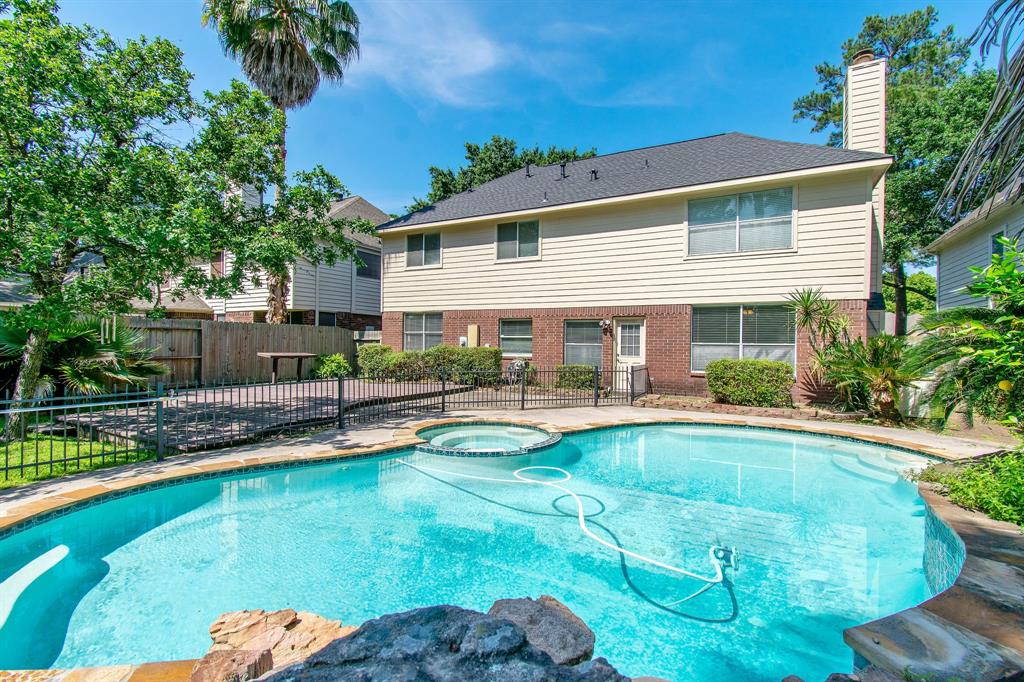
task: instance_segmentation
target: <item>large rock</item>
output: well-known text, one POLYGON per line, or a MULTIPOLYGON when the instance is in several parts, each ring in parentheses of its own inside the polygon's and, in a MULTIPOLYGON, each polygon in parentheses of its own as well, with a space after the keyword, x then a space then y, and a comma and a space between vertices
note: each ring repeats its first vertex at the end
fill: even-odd
POLYGON ((449 682, 491 680, 506 682, 627 682, 628 678, 623 677, 602 658, 575 666, 558 665, 544 651, 530 643, 524 630, 509 620, 452 606, 435 606, 386 616, 367 622, 351 635, 335 641, 302 663, 274 671, 263 679, 275 682, 301 681, 306 682, 325 682, 337 680, 442 681, 449 682))
POLYGON ((277 611, 251 610, 225 613, 211 625, 210 632, 213 643, 209 651, 195 666, 190 677, 190 682, 242 682, 262 675, 275 667, 279 668, 302 661, 334 640, 347 635, 356 629, 311 613, 284 609, 277 611))
POLYGON ((528 640, 532 645, 549 654, 556 664, 574 665, 590 659, 593 654, 595 637, 591 629, 566 606, 551 596, 544 595, 536 600, 528 598, 498 600, 489 609, 488 614, 511 621, 524 630, 528 640))

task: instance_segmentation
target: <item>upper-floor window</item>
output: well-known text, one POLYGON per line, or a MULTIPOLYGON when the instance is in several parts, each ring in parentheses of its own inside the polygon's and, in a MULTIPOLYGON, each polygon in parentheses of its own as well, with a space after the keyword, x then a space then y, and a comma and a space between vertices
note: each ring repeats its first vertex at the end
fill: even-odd
POLYGON ((1004 254, 1004 245, 999 240, 1004 237, 1004 231, 1000 231, 993 234, 991 238, 991 255, 1002 257, 1004 254))
POLYGON ((497 224, 497 259, 502 260, 533 257, 539 256, 539 222, 535 220, 497 224))
POLYGON ((440 233, 427 233, 407 235, 407 247, 406 252, 407 256, 406 267, 414 267, 440 265, 441 261, 441 238, 440 233))
POLYGON ((357 255, 364 264, 357 266, 356 276, 379 280, 381 276, 381 257, 379 253, 363 250, 357 250, 357 255))
POLYGON ((210 274, 214 277, 223 277, 225 273, 225 256, 224 251, 217 251, 212 257, 210 263, 210 274))
POLYGON ((741 193, 688 201, 688 255, 702 255, 792 248, 793 189, 788 187, 762 191, 741 193))
POLYGON ((443 344, 443 313, 405 313, 404 318, 404 341, 403 350, 410 350, 421 351, 443 344))
POLYGON ((528 319, 520 320, 500 320, 499 327, 500 346, 505 356, 530 356, 532 352, 532 320, 528 319))

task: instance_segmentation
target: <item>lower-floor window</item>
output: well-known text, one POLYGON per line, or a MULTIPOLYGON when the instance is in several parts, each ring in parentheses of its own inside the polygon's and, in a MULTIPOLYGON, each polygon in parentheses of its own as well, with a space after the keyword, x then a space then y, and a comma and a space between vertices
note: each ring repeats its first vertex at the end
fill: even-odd
POLYGON ((747 306, 730 306, 694 307, 691 334, 691 371, 703 372, 709 363, 715 360, 727 358, 764 359, 786 362, 795 366, 796 356, 796 334, 794 314, 786 305, 747 306))
POLYGON ((443 344, 443 318, 442 313, 406 313, 404 317, 404 350, 421 351, 443 344))
POLYGON ((500 346, 504 355, 509 356, 530 356, 532 352, 532 320, 526 319, 524 320, 500 320, 499 325, 500 346))
POLYGON ((564 360, 565 364, 591 365, 600 367, 602 363, 602 330, 600 320, 566 320, 565 324, 564 337, 564 360))

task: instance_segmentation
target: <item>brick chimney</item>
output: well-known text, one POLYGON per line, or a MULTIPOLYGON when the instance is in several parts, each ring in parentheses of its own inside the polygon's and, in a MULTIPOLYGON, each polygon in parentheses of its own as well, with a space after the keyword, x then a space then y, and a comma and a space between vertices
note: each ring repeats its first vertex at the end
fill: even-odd
MULTIPOLYGON (((854 56, 847 68, 843 107, 843 146, 848 149, 884 153, 886 149, 886 60, 876 59, 870 50, 863 50, 854 56)), ((882 295, 882 263, 885 209, 885 180, 884 175, 876 185, 866 208, 870 213, 870 262, 867 272, 865 286, 868 297, 867 306, 868 331, 871 335, 885 330, 884 301, 882 295)))

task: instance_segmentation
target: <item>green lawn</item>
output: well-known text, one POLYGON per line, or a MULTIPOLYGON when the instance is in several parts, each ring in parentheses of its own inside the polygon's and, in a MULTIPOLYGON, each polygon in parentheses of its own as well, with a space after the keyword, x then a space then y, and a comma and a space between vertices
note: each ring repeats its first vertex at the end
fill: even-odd
POLYGON ((30 436, 23 440, 0 444, 0 489, 13 487, 36 481, 133 462, 149 460, 155 458, 155 451, 125 451, 125 444, 121 442, 116 443, 50 436, 30 436))

